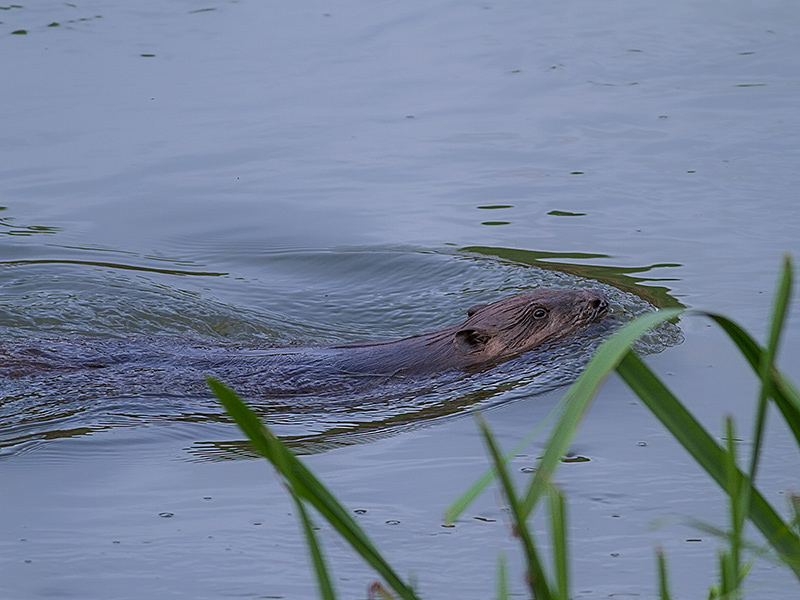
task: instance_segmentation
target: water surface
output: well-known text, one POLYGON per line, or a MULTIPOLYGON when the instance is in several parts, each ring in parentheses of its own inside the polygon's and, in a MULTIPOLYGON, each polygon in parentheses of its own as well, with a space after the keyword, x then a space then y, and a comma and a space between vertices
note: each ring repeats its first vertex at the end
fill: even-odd
MULTIPOLYGON (((171 423, 177 428, 190 430, 198 423, 228 422, 203 381, 208 374, 223 379, 247 398, 282 435, 307 449, 336 439, 345 442, 366 432, 388 433, 392 429, 520 397, 532 397, 574 380, 601 339, 636 314, 655 309, 648 301, 609 285, 558 271, 500 261, 465 252, 422 252, 409 249, 364 248, 334 251, 288 251, 261 254, 258 267, 250 269, 249 293, 258 298, 258 307, 238 306, 242 299, 225 295, 231 275, 195 270, 180 271, 104 261, 8 261, 5 266, 14 289, 28 297, 24 305, 10 305, 4 313, 0 372, 3 376, 0 447, 7 453, 45 440, 90 435, 113 428, 171 423), (527 290, 562 287, 603 289, 613 303, 606 319, 500 367, 473 374, 446 371, 426 376, 403 378, 341 376, 320 348, 367 339, 377 341, 411 335, 464 320, 466 307, 527 290), (185 276, 209 280, 203 293, 171 288, 169 282, 185 276), (43 285, 38 271, 44 268, 61 276, 43 285), (96 276, 86 277, 87 268, 94 268, 96 276)), ((641 343, 641 352, 656 352, 681 340, 679 329, 667 324, 641 343)))
MULTIPOLYGON (((2 343, 171 339, 216 348, 231 345, 314 345, 403 336, 460 320, 467 306, 536 287, 601 287, 622 319, 642 309, 680 305, 724 311, 763 336, 776 269, 784 251, 800 255, 798 78, 800 9, 786 2, 675 2, 661 7, 619 0, 603 3, 371 3, 156 2, 11 4, 0 10, 0 317, 2 343)), ((64 378, 34 390, 3 387, 0 409, 0 595, 7 597, 310 598, 315 592, 291 507, 266 465, 242 458, 241 436, 208 398, 110 392, 80 399, 78 381, 64 378)), ((416 575, 427 598, 491 597, 496 549, 517 556, 496 496, 487 493, 455 528, 441 528, 441 509, 484 470, 487 459, 468 409, 482 407, 506 448, 546 418, 592 346, 567 346, 547 360, 559 367, 542 372, 524 361, 429 392, 370 397, 340 410, 267 411, 349 506, 402 572, 416 575)), ((590 461, 565 464, 558 478, 571 500, 575 597, 656 597, 653 546, 666 548, 677 598, 702 596, 716 565, 716 540, 686 524, 694 517, 725 526, 722 497, 613 377, 594 404, 572 450, 590 461)), ((684 318, 681 338, 655 335, 644 349, 653 365, 714 433, 727 413, 735 414, 746 446, 755 386, 743 363, 705 321, 684 318)), ((768 498, 779 511, 800 477, 786 431, 772 426, 762 476, 768 498)), ((784 599, 797 588, 780 567, 759 559, 747 581, 751 597, 784 599)), ((361 596, 369 576, 338 543, 326 544, 341 592, 361 596)), ((780 360, 797 372, 800 342, 796 302, 780 360)), ((513 462, 522 477, 542 448, 537 442, 513 462)), ((521 570, 512 557, 513 590, 523 592, 521 570)))

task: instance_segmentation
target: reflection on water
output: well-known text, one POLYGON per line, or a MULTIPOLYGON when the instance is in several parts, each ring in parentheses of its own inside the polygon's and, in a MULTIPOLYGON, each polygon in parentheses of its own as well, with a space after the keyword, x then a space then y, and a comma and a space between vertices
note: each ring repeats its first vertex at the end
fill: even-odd
POLYGON ((147 273, 154 273, 171 275, 194 276, 208 276, 213 277, 227 275, 225 273, 198 271, 182 270, 174 268, 162 269, 151 266, 142 266, 117 262, 94 261, 88 260, 52 259, 35 259, 31 260, 5 261, 0 261, 0 266, 16 266, 53 264, 60 265, 81 265, 91 267, 96 267, 120 270, 141 271, 147 273))
POLYGON ((671 308, 681 308, 685 306, 671 295, 669 288, 649 285, 654 281, 669 281, 669 279, 645 277, 641 275, 657 268, 678 268, 679 264, 660 264, 643 267, 626 267, 576 264, 565 261, 571 260, 603 259, 610 257, 600 254, 574 253, 558 253, 502 248, 478 247, 468 247, 463 250, 490 256, 494 256, 544 269, 562 272, 591 280, 597 280, 639 296, 660 309, 671 308))
MULTIPOLYGON (((59 231, 58 227, 39 225, 26 225, 19 223, 14 217, 0 217, 0 234, 14 236, 30 236, 36 234, 51 234, 59 231)), ((0 206, 0 212, 8 209, 4 206, 0 206)))
MULTIPOLYGON (((0 447, 11 453, 59 438, 89 435, 115 428, 167 423, 187 430, 197 423, 226 423, 221 410, 204 385, 204 375, 213 374, 235 387, 295 448, 315 452, 330 445, 353 442, 458 413, 472 407, 533 396, 573 380, 610 329, 653 306, 635 294, 570 272, 588 268, 575 265, 563 270, 497 260, 474 253, 442 253, 381 249, 353 249, 338 251, 286 251, 262 257, 258 277, 251 277, 237 298, 230 277, 214 271, 193 271, 190 280, 172 268, 132 268, 107 261, 19 261, 0 264, 10 282, 1 298, 0 332, 5 343, 0 349, 0 447), (334 370, 323 354, 298 349, 365 339, 379 340, 414 334, 462 320, 466 307, 539 287, 591 287, 603 289, 611 301, 613 315, 560 342, 475 374, 448 372, 410 379, 360 378, 334 370), (200 280, 204 289, 178 288, 175 283, 200 280), (253 348, 289 347, 287 353, 253 352, 253 348)), ((238 455, 244 450, 237 442, 197 442, 190 451, 207 459, 238 455)), ((678 328, 668 324, 641 342, 640 352, 656 352, 681 340, 678 328)))

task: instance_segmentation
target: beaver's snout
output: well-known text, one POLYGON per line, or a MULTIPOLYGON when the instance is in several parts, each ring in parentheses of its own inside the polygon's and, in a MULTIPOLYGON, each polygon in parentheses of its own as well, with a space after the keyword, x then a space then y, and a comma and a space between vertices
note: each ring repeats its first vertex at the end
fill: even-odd
POLYGON ((606 295, 602 291, 594 289, 582 290, 587 301, 588 306, 595 314, 597 318, 601 318, 607 314, 609 307, 609 301, 606 295))

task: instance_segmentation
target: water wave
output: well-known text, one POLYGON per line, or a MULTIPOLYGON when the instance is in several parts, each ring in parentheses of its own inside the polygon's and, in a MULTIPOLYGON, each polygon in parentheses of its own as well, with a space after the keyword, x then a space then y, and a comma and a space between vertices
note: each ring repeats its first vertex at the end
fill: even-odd
MULTIPOLYGON (((355 249, 334 251, 296 250, 264 255, 247 267, 247 281, 209 275, 199 287, 176 286, 174 272, 166 282, 153 273, 132 278, 127 269, 53 261, 46 264, 50 275, 42 286, 42 263, 9 265, 13 279, 0 304, 0 455, 31 450, 59 439, 98 435, 108 430, 168 424, 191 439, 190 429, 198 424, 224 424, 227 420, 203 383, 207 373, 222 378, 243 394, 285 439, 300 449, 313 451, 462 413, 470 408, 535 396, 574 380, 598 345, 618 325, 654 307, 635 293, 571 273, 463 253, 355 249), (460 321, 467 307, 515 293, 546 287, 589 287, 602 289, 611 300, 612 316, 550 346, 477 373, 448 372, 403 380, 367 380, 339 375, 311 354, 299 354, 299 360, 260 364, 252 349, 282 347, 316 347, 362 339, 392 339, 460 321)), ((197 440, 190 449, 193 455, 219 459, 247 453, 239 442, 197 440)), ((644 337, 637 349, 643 353, 654 353, 681 340, 679 328, 668 324, 644 337)))

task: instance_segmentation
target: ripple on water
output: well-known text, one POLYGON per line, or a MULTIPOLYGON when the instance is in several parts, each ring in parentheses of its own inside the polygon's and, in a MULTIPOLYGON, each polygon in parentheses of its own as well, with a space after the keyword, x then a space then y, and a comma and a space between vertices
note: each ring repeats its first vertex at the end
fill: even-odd
MULTIPOLYGON (((383 249, 331 251, 296 250, 271 253, 228 252, 225 257, 194 257, 196 262, 222 263, 231 276, 190 278, 162 272, 133 274, 108 267, 67 264, 19 264, 9 270, 11 281, 0 300, 0 338, 9 342, 0 351, 7 377, 0 379, 0 456, 36 450, 59 439, 92 436, 105 439, 111 433, 129 429, 136 434, 109 437, 121 444, 152 435, 188 440, 194 455, 223 459, 245 453, 236 434, 203 384, 204 371, 195 358, 205 353, 219 357, 242 348, 291 345, 316 346, 365 339, 385 339, 409 335, 461 320, 467 307, 539 287, 591 287, 603 290, 611 301, 612 316, 567 339, 471 376, 453 372, 387 383, 328 380, 303 392, 267 394, 239 369, 231 369, 231 381, 281 435, 301 450, 314 451, 464 412, 469 408, 534 396, 574 380, 604 337, 623 321, 654 308, 636 294, 578 275, 469 254, 383 249), (44 368, 14 372, 15 353, 20 347, 36 347, 44 368), (108 368, 74 368, 101 362, 108 368), (189 352, 194 362, 181 361, 189 352)), ((681 341, 678 327, 666 324, 639 341, 639 352, 652 353, 681 341)))

